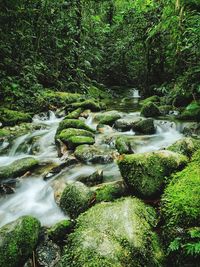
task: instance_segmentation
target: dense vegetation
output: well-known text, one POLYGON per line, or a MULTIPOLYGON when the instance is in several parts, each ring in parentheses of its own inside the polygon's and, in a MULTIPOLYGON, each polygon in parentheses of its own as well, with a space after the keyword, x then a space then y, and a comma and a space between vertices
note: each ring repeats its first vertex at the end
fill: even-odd
POLYGON ((17 102, 20 107, 25 108, 39 97, 46 88, 63 91, 75 92, 87 92, 89 86, 103 84, 107 87, 119 85, 136 87, 141 89, 146 96, 154 93, 171 95, 171 99, 182 105, 198 97, 200 90, 199 84, 200 70, 199 58, 200 54, 200 5, 198 0, 163 0, 159 1, 153 0, 122 1, 118 0, 89 1, 79 0, 74 1, 54 0, 38 0, 34 1, 24 0, 0 0, 0 73, 1 77, 0 88, 0 97, 5 103, 17 102))

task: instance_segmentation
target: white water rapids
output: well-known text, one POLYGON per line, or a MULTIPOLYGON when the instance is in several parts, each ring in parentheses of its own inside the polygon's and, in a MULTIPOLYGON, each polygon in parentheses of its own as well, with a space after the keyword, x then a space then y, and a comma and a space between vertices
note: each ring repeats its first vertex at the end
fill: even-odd
MULTIPOLYGON (((66 217, 61 211, 55 202, 53 190, 51 186, 52 180, 44 181, 42 175, 33 173, 30 177, 25 177, 20 180, 15 193, 13 194, 0 197, 0 226, 1 226, 23 215, 32 215, 38 218, 43 225, 49 226, 57 222, 66 217)), ((5 166, 18 159, 30 156, 37 158, 41 164, 46 165, 52 162, 57 164, 61 163, 61 159, 58 158, 56 148, 54 143, 54 139, 57 128, 62 118, 57 118, 53 112, 50 112, 48 117, 47 115, 35 116, 33 120, 33 124, 37 125, 39 129, 19 137, 13 142, 12 146, 6 155, 0 155, 0 166, 5 166)), ((117 135, 131 135, 137 142, 136 152, 139 153, 150 151, 158 150, 167 146, 173 143, 182 137, 182 134, 179 132, 175 123, 164 121, 155 121, 157 130, 156 134, 148 136, 136 136, 133 131, 122 133, 108 126, 105 130, 103 134, 96 134, 96 143, 99 145, 104 145, 104 139, 117 135)), ((79 164, 65 169, 53 179, 66 181, 75 180, 84 173, 89 175, 98 169, 103 169, 106 181, 117 180, 121 179, 121 177, 116 163, 104 165, 97 164, 93 165, 79 164)), ((94 128, 97 126, 94 120, 94 114, 92 114, 85 120, 86 124, 94 128)), ((131 113, 123 115, 129 117, 138 116, 138 113, 131 113)))

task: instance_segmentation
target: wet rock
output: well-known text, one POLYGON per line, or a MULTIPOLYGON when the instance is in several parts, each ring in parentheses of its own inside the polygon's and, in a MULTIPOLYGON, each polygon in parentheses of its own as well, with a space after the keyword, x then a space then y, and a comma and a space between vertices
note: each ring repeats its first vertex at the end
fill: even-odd
POLYGON ((192 138, 183 138, 177 141, 166 149, 168 150, 182 154, 188 157, 189 158, 191 158, 194 153, 199 149, 200 149, 200 140, 192 138))
POLYGON ((199 123, 200 119, 200 103, 196 101, 194 101, 190 103, 178 117, 178 119, 183 120, 194 121, 198 121, 199 123))
POLYGON ((106 202, 113 201, 118 198, 125 196, 127 193, 127 188, 124 182, 122 181, 116 181, 112 182, 99 185, 95 190, 96 196, 96 202, 106 202))
POLYGON ((61 121, 57 130, 56 136, 57 135, 63 131, 65 129, 71 128, 78 129, 82 129, 90 132, 95 133, 95 130, 94 130, 85 124, 85 122, 80 120, 74 119, 66 119, 62 121, 61 121))
POLYGON ((74 154, 78 160, 82 161, 83 162, 100 163, 105 164, 113 161, 113 151, 112 153, 109 149, 100 147, 93 145, 82 145, 77 147, 74 154))
POLYGON ((70 184, 66 185, 66 186, 61 196, 60 202, 60 206, 62 210, 66 213, 70 215, 70 217, 75 218, 81 213, 85 211, 93 204, 94 200, 94 193, 86 186, 82 183, 78 182, 77 182, 70 184))
POLYGON ((161 105, 163 106, 159 106, 159 109, 161 113, 161 115, 165 116, 171 114, 173 111, 174 113, 174 107, 170 105, 161 105))
POLYGON ((189 136, 196 137, 200 135, 200 123, 194 122, 193 123, 189 123, 186 125, 185 126, 183 129, 183 131, 182 131, 184 135, 189 136))
POLYGON ((60 260, 61 256, 61 252, 59 246, 54 243, 50 240, 51 241, 47 240, 40 243, 36 250, 36 258, 39 265, 39 266, 44 267, 55 267, 56 265, 60 260))
POLYGON ((101 184, 103 181, 103 171, 101 170, 97 170, 97 171, 88 176, 82 176, 78 178, 78 182, 79 181, 87 185, 88 186, 93 186, 99 184, 101 184))
POLYGON ((0 180, 0 195, 9 194, 11 194, 15 193, 15 189, 17 182, 18 184, 18 179, 8 179, 4 180, 0 180))
POLYGON ((28 171, 29 171, 33 170, 37 165, 38 167, 39 161, 34 158, 30 157, 26 157, 28 158, 25 158, 17 160, 10 164, 4 167, 0 167, 0 179, 13 178, 18 177, 23 175, 28 171))
POLYGON ((124 131, 126 131, 131 130, 136 123, 141 120, 140 118, 128 119, 125 118, 117 120, 116 119, 114 127, 119 130, 124 131))
POLYGON ((1 122, 3 126, 13 126, 17 124, 27 122, 31 122, 32 120, 30 114, 17 111, 13 110, 10 110, 6 108, 0 108, 0 114, 1 122))
POLYGON ((129 189, 131 193, 145 199, 153 198, 158 196, 161 194, 165 184, 165 179, 173 173, 182 169, 187 163, 187 158, 181 154, 175 153, 171 151, 164 150, 160 151, 139 154, 129 155, 124 155, 118 162, 121 174, 129 189))
POLYGON ((15 221, 8 224, 4 226, 0 229, 0 266, 5 267, 3 266, 10 267, 23 266, 23 263, 31 256, 34 249, 37 243, 39 235, 40 228, 40 224, 38 220, 30 216, 24 216, 15 221))
POLYGON ((112 126, 115 122, 117 120, 121 118, 121 115, 116 111, 109 111, 111 112, 100 113, 102 114, 97 114, 95 117, 95 119, 99 121, 99 124, 108 125, 112 126))
POLYGON ((126 267, 131 266, 135 267, 152 266, 162 267, 163 261, 163 252, 160 246, 157 235, 152 230, 152 226, 154 226, 156 221, 156 215, 153 209, 147 206, 139 200, 135 198, 127 198, 111 203, 101 203, 96 205, 80 216, 78 217, 77 224, 74 233, 70 234, 68 240, 68 244, 64 251, 62 259, 62 266, 65 267, 69 266, 73 267, 92 266, 100 267, 105 266, 113 266, 126 267))
POLYGON ((64 143, 66 144, 68 149, 70 150, 74 150, 77 146, 83 145, 85 144, 92 145, 96 142, 95 141, 94 137, 84 136, 72 136, 68 138, 66 138, 64 143))
POLYGON ((141 110, 141 115, 145 117, 156 117, 161 115, 160 111, 157 105, 151 102, 149 102, 149 103, 143 106, 141 110))
POLYGON ((100 111, 101 109, 101 107, 99 103, 95 102, 96 101, 89 99, 91 100, 86 100, 82 102, 72 103, 70 106, 70 108, 77 108, 90 109, 92 111, 100 111))
POLYGON ((133 154, 134 152, 135 145, 134 141, 129 138, 130 137, 124 136, 120 136, 119 138, 118 136, 115 142, 116 149, 117 149, 120 154, 133 154))
POLYGON ((65 240, 67 235, 72 232, 72 231, 74 224, 75 223, 70 220, 64 220, 59 222, 53 226, 48 230, 48 234, 49 238, 55 242, 55 243, 62 244, 65 240))
POLYGON ((81 108, 79 108, 71 112, 67 115, 65 116, 64 120, 67 119, 78 119, 83 111, 83 109, 81 108))
POLYGON ((153 119, 148 118, 150 119, 141 120, 133 124, 132 129, 136 132, 143 134, 147 134, 147 135, 151 134, 155 134, 156 130, 156 128, 155 128, 153 119))

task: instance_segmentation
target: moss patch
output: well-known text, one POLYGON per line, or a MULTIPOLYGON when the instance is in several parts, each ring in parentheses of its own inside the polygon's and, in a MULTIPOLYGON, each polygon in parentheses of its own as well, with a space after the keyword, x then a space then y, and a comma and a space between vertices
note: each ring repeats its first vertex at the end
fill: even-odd
POLYGON ((161 114, 157 105, 151 102, 148 103, 144 105, 143 106, 141 110, 141 115, 145 117, 156 117, 160 115, 161 115, 161 114))
POLYGON ((95 130, 92 129, 83 122, 83 121, 75 119, 63 119, 65 120, 61 121, 57 130, 57 134, 58 134, 63 130, 69 128, 81 129, 89 131, 93 133, 95 133, 95 130))
POLYGON ((13 126, 20 123, 27 122, 31 122, 32 120, 30 114, 17 111, 13 110, 10 110, 5 108, 1 108, 0 111, 0 121, 2 122, 3 126, 13 126))

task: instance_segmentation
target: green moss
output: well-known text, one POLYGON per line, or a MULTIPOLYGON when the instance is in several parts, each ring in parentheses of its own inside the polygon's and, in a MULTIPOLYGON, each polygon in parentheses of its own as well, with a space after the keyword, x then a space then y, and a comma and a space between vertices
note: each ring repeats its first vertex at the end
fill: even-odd
POLYGON ((88 209, 90 206, 94 197, 93 193, 88 187, 83 184, 79 182, 74 182, 76 183, 68 184, 61 195, 60 204, 61 209, 68 214, 73 218, 75 218, 81 213, 88 209))
POLYGON ((23 264, 27 259, 28 257, 32 255, 32 252, 36 245, 38 240, 39 232, 40 228, 40 224, 38 220, 30 216, 24 216, 15 221, 10 223, 6 225, 0 229, 0 266, 13 267, 23 266, 23 264))
POLYGON ((175 152, 182 154, 188 157, 189 158, 191 158, 194 153, 200 148, 200 140, 192 138, 184 138, 180 140, 179 140, 167 148, 167 149, 172 151, 175 152))
POLYGON ((85 136, 72 136, 70 137, 66 139, 67 138, 63 139, 62 137, 62 141, 66 144, 68 148, 73 150, 74 149, 78 146, 81 145, 85 144, 92 145, 95 143, 95 139, 93 137, 85 136))
POLYGON ((133 151, 134 145, 132 141, 131 143, 131 140, 126 136, 121 136, 116 139, 115 144, 116 148, 120 154, 130 154, 134 153, 134 149, 133 151))
POLYGON ((17 111, 11 110, 5 108, 1 108, 0 111, 0 120, 4 126, 12 126, 20 123, 27 122, 31 122, 32 120, 30 114, 17 111))
POLYGON ((152 227, 156 222, 156 218, 154 210, 144 204, 139 200, 135 198, 128 198, 110 203, 101 203, 96 205, 80 216, 78 218, 76 227, 74 233, 70 234, 68 240, 69 241, 62 258, 62 262, 63 266, 80 267, 84 266, 91 267, 105 267, 109 266, 122 267, 134 267, 153 266, 155 267, 162 266, 163 257, 163 253, 156 235, 152 231, 152 227))
POLYGON ((108 113, 97 114, 95 117, 96 120, 99 120, 99 124, 108 125, 112 126, 115 122, 117 120, 121 118, 121 115, 116 112, 106 112, 108 113))
POLYGON ((95 130, 94 130, 85 124, 84 121, 79 120, 75 119, 63 119, 65 120, 61 121, 57 130, 57 134, 58 134, 63 130, 69 128, 81 129, 92 132, 93 133, 95 133, 95 130))
POLYGON ((160 115, 161 115, 161 114, 157 105, 151 102, 148 103, 144 105, 143 106, 141 110, 141 115, 143 115, 145 117, 156 117, 160 115))
POLYGON ((79 181, 87 185, 88 186, 93 186, 99 184, 101 184, 103 181, 103 172, 102 170, 98 170, 96 171, 90 175, 88 176, 82 176, 78 178, 78 182, 79 181))
POLYGON ((37 166, 38 166, 39 162, 34 158, 29 157, 21 159, 15 161, 9 165, 4 167, 0 167, 0 179, 4 179, 13 177, 17 177, 22 175, 26 173, 26 172, 31 170, 37 166))
POLYGON ((152 102, 158 104, 160 101, 160 97, 156 95, 154 95, 152 96, 147 98, 141 101, 140 102, 141 105, 145 105, 151 103, 152 102))
POLYGON ((165 178, 170 176, 172 173, 181 169, 186 165, 187 161, 186 157, 177 153, 165 150, 166 151, 161 151, 139 154, 130 155, 126 155, 118 161, 118 163, 122 176, 131 192, 143 198, 151 198, 160 195, 163 189, 165 182, 165 178))
POLYGON ((114 182, 106 184, 101 186, 95 190, 96 194, 96 202, 100 202, 105 201, 105 202, 114 201, 114 200, 123 196, 125 196, 126 192, 126 189, 124 183, 120 181, 118 182, 114 182))
POLYGON ((111 96, 108 92, 108 90, 106 90, 100 89, 94 86, 91 86, 87 88, 87 94, 91 97, 95 99, 99 98, 100 99, 105 98, 103 99, 108 98, 111 96))
POLYGON ((84 111, 83 108, 79 108, 69 113, 65 118, 66 119, 78 119, 83 111, 84 111))
POLYGON ((172 180, 167 187, 162 198, 161 206, 161 210, 164 221, 165 222, 163 230, 163 234, 166 248, 169 252, 169 257, 171 266, 183 266, 183 264, 188 263, 194 262, 194 266, 198 266, 197 262, 200 257, 200 250, 192 250, 192 243, 194 248, 197 241, 193 238, 187 237, 187 233, 189 228, 199 226, 200 222, 200 193, 200 149, 194 155, 190 164, 182 171, 174 175, 172 180), (184 245, 185 241, 189 245, 191 249, 187 251, 187 244, 184 245))
POLYGON ((73 222, 70 220, 64 220, 59 222, 50 228, 47 232, 50 239, 57 243, 61 243, 65 240, 67 235, 72 232, 73 226, 73 222))
POLYGON ((69 128, 65 130, 62 130, 60 134, 55 137, 59 139, 63 142, 66 143, 67 143, 69 138, 78 136, 94 138, 94 135, 90 132, 86 130, 70 128, 69 128))
POLYGON ((79 108, 90 109, 92 111, 100 111, 101 109, 101 108, 100 104, 95 102, 94 100, 90 99, 88 100, 86 100, 82 102, 79 102, 71 104, 71 106, 69 107, 74 108, 79 108))
POLYGON ((7 129, 0 129, 0 138, 2 138, 6 137, 10 135, 10 131, 7 129))
POLYGON ((156 128, 155 128, 153 119, 149 119, 151 118, 147 119, 141 120, 137 122, 134 124, 133 125, 132 129, 135 131, 139 133, 146 134, 155 134, 156 130, 156 128))

